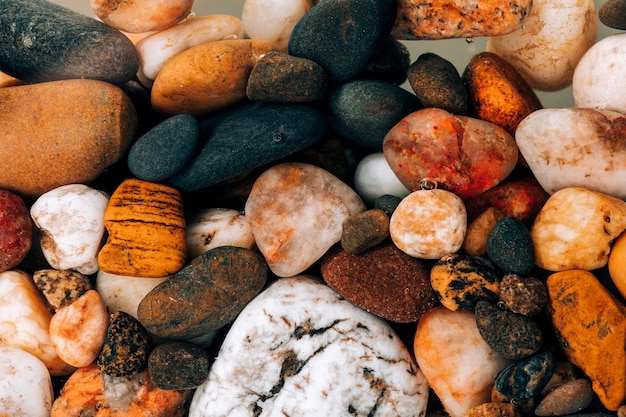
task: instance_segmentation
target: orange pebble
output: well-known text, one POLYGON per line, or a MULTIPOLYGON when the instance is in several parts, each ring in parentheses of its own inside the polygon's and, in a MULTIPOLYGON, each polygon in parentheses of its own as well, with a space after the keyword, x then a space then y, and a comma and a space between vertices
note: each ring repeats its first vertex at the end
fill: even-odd
POLYGON ((610 252, 608 262, 608 269, 611 279, 622 296, 626 298, 626 233, 622 233, 614 243, 610 252))
POLYGON ((159 184, 136 179, 129 179, 120 184, 111 197, 104 218, 106 227, 109 234, 108 239, 98 256, 99 267, 102 271, 118 275, 141 277, 161 277, 170 275, 176 272, 184 265, 186 258, 186 242, 185 221, 180 193, 174 188, 159 184))

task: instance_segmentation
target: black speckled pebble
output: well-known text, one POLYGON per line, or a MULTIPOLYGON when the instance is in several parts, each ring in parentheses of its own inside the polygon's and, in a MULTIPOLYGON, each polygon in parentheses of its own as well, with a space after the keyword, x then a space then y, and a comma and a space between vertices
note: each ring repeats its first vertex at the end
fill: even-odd
POLYGON ((394 23, 397 11, 396 0, 326 0, 316 4, 299 20, 292 31, 288 46, 289 55, 310 59, 320 64, 327 73, 331 83, 338 83, 346 81, 363 71, 389 36, 394 23))
POLYGON ((514 274, 506 274, 501 280, 500 284, 499 305, 515 313, 518 313, 530 317, 537 315, 544 308, 547 303, 547 291, 545 285, 539 279, 532 277, 524 277, 514 274))
POLYGON ((178 390, 193 389, 197 387, 207 378, 209 371, 209 358, 207 352, 199 346, 192 343, 179 341, 160 344, 155 347, 150 354, 148 362, 148 368, 151 379, 158 388, 166 390, 178 390))
POLYGON ((328 120, 330 127, 346 140, 363 147, 374 150, 380 150, 385 136, 391 128, 407 115, 422 108, 420 101, 415 95, 392 83, 379 80, 353 80, 331 89, 328 93, 326 101, 329 115, 328 120))
POLYGON ((387 194, 379 197, 375 199, 374 204, 374 208, 380 209, 384 211, 390 219, 395 210, 398 206, 402 200, 402 198, 397 196, 387 194))
POLYGON ((129 151, 127 163, 130 170, 136 177, 143 180, 155 182, 167 179, 182 169, 192 157, 198 145, 200 134, 199 123, 194 116, 187 114, 179 114, 171 117, 163 121, 143 135, 133 144, 129 151))
POLYGON ((171 184, 183 193, 195 191, 220 183, 252 169, 257 168, 308 147, 318 141, 326 131, 327 123, 320 110, 309 104, 286 104, 248 103, 202 120, 200 129, 208 135, 206 143, 197 158, 170 179, 171 184))
POLYGON ((29 82, 39 82, 66 79, 78 79, 82 78, 106 81, 115 84, 121 84, 131 79, 137 73, 139 66, 138 52, 132 42, 122 33, 97 20, 44 0, 12 0, 0 2, 0 70, 19 79, 29 82))
POLYGON ((546 351, 518 361, 501 370, 494 378, 494 388, 504 396, 516 400, 525 400, 537 396, 548 382, 552 375, 555 369, 555 362, 553 353, 546 351))
POLYGON ((530 233, 524 223, 518 218, 511 216, 506 216, 498 221, 489 234, 487 241, 487 254, 492 261, 503 270, 508 273, 514 273, 520 275, 528 275, 533 271, 536 259, 534 246, 530 233))
POLYGON ((626 0, 607 0, 600 8, 598 12, 598 17, 601 23, 608 27, 619 30, 626 30, 626 0))
POLYGON ((112 314, 110 323, 104 345, 100 354, 97 359, 97 366, 100 371, 114 377, 130 376, 142 371, 146 368, 148 362, 149 352, 149 340, 146 330, 137 319, 130 315, 121 311, 112 314))
POLYGON ((539 327, 533 320, 528 317, 497 308, 497 307, 485 301, 478 301, 475 310, 476 322, 480 335, 490 348, 504 357, 515 360, 522 359, 530 356, 538 351, 542 344, 543 339, 541 331, 539 327))
POLYGON ((358 75, 363 78, 376 78, 396 84, 401 84, 407 80, 407 73, 410 63, 410 53, 405 45, 393 37, 388 37, 378 53, 373 58, 362 73, 358 75))

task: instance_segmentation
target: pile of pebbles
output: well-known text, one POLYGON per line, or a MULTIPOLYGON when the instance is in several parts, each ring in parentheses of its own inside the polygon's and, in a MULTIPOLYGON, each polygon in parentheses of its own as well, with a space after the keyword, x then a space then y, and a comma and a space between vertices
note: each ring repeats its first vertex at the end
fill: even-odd
POLYGON ((626 169, 621 141, 626 141, 626 33, 596 41, 597 22, 619 31, 626 30, 625 0, 609 0, 596 12, 592 1, 561 3, 525 0, 469 2, 398 0, 245 0, 240 18, 222 14, 195 16, 192 0, 89 2, 96 20, 43 0, 0 1, 0 130, 2 134, 0 188, 0 416, 249 416, 282 415, 481 416, 626 415, 626 169), (473 56, 462 73, 435 52, 411 57, 403 42, 488 36, 487 48, 473 56), (558 91, 571 84, 576 108, 544 109, 535 91, 558 91))

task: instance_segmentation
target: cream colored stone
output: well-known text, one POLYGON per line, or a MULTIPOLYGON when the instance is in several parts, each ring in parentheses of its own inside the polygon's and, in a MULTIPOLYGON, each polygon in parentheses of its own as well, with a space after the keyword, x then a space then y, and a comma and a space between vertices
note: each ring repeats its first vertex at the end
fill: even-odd
POLYGON ((105 23, 119 30, 131 33, 138 33, 161 30, 177 23, 189 15, 193 6, 194 0, 90 0, 90 6, 93 12, 105 23))
POLYGON ((110 312, 120 311, 124 312, 136 318, 138 305, 146 294, 159 284, 169 277, 147 278, 149 277, 136 277, 113 274, 99 270, 96 279, 96 289, 101 296, 105 305, 110 312))

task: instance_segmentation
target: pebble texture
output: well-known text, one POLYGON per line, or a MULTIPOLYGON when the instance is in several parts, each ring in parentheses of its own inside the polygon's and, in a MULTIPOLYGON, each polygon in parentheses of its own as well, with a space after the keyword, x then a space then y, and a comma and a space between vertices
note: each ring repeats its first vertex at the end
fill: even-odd
POLYGON ((411 356, 392 329, 382 320, 359 309, 319 282, 309 277, 281 278, 247 305, 229 331, 211 368, 208 379, 196 390, 189 411, 189 417, 276 415, 358 415, 381 416, 398 415, 416 417, 425 414, 428 395, 427 383, 411 356), (328 372, 339 368, 342 372, 328 372))
POLYGON ((45 297, 48 303, 55 311, 61 308, 69 305, 82 296, 83 294, 92 289, 91 283, 87 277, 79 272, 66 270, 62 271, 53 269, 36 270, 33 274, 33 280, 38 288, 45 297))
MULTIPOLYGON (((37 82, 67 79, 93 79, 105 81, 115 84, 121 84, 131 79, 136 73, 139 67, 139 58, 133 43, 120 32, 94 19, 44 0, 14 0, 2 2, 0 6, 0 70, 26 82, 37 82)), ((66 107, 59 105, 55 111, 66 107)), ((79 110, 69 114, 80 114, 79 110)))
POLYGON ((156 387, 167 390, 176 390, 193 389, 197 387, 207 378, 209 371, 209 358, 207 352, 197 345, 189 342, 167 342, 157 346, 151 351, 148 362, 148 369, 152 380, 156 387))
POLYGON ((149 345, 148 334, 145 329, 138 320, 126 313, 122 312, 114 312, 110 318, 110 324, 106 333, 106 338, 104 344, 96 362, 99 370, 108 375, 114 377, 120 377, 131 376, 143 371, 147 367, 149 351, 149 345))
POLYGON ((566 415, 573 414, 581 411, 588 407, 593 402, 593 392, 590 381, 583 378, 581 378, 566 382, 550 391, 539 403, 533 413, 538 416, 543 416, 566 415))
POLYGON ((500 280, 500 289, 498 305, 507 309, 515 313, 530 317, 537 315, 547 305, 547 291, 544 283, 538 279, 533 277, 524 277, 514 274, 507 274, 500 280))
POLYGON ((377 209, 373 209, 347 217, 342 224, 342 230, 341 245, 344 250, 351 254, 359 254, 383 242, 389 235, 389 218, 383 210, 377 209))
POLYGON ((626 1, 622 0, 609 0, 602 4, 602 5, 598 11, 598 17, 601 23, 611 28, 622 30, 626 30, 626 1))

